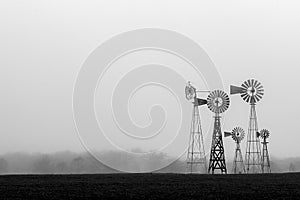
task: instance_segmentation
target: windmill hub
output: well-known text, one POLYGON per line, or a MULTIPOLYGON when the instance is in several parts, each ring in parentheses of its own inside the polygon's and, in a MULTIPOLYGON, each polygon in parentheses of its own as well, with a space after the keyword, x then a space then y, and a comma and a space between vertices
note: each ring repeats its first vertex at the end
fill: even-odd
POLYGON ((248 92, 249 95, 254 96, 256 95, 256 89, 253 87, 249 89, 248 92))
POLYGON ((214 105, 218 107, 221 105, 222 105, 223 102, 221 98, 216 98, 214 102, 214 105))

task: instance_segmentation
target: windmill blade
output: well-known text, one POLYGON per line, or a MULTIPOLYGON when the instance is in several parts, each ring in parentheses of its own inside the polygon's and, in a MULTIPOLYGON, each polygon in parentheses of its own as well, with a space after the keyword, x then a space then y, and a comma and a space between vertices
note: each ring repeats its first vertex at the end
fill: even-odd
POLYGON ((257 92, 259 94, 264 94, 264 89, 258 89, 257 92))
POLYGON ((224 132, 224 137, 227 137, 232 135, 232 133, 230 132, 224 132))
POLYGON ((246 102, 249 103, 251 98, 248 94, 246 97, 246 102))
POLYGON ((247 84, 246 86, 245 82, 240 86, 244 89, 242 90, 247 90, 247 84))
POLYGON ((241 96, 243 98, 249 94, 246 93, 242 93, 241 96))
POLYGON ((246 93, 242 94, 241 97, 242 97, 245 102, 247 98, 248 97, 250 96, 246 93))
POLYGON ((243 83, 246 87, 245 88, 251 87, 250 86, 249 84, 248 81, 244 81, 244 83, 243 83))
POLYGON ((230 85, 230 93, 231 95, 238 94, 242 93, 243 92, 243 88, 241 87, 230 85))
POLYGON ((229 105, 230 104, 230 100, 228 96, 225 100, 225 103, 229 105))
POLYGON ((263 86, 261 84, 261 86, 256 88, 256 90, 260 90, 258 91, 264 90, 263 86))
POLYGON ((254 87, 254 79, 251 79, 251 86, 254 87))
POLYGON ((264 93, 264 89, 257 89, 257 93, 262 93, 263 94, 264 93))
POLYGON ((247 80, 248 86, 249 87, 253 86, 251 84, 251 80, 249 80, 251 79, 247 80))
POLYGON ((256 94, 256 96, 260 99, 261 99, 263 94, 256 94))
POLYGON ((207 104, 207 100, 205 99, 203 99, 197 98, 197 104, 198 106, 205 105, 207 104))
POLYGON ((254 87, 258 88, 257 87, 258 81, 256 79, 254 82, 254 87))
POLYGON ((219 109, 218 107, 218 113, 220 113, 224 112, 224 110, 221 106, 219 109))
POLYGON ((262 86, 260 82, 257 82, 256 88, 258 88, 262 87, 262 86))
POLYGON ((259 95, 255 95, 254 97, 255 99, 255 103, 259 101, 261 99, 257 96, 259 95))

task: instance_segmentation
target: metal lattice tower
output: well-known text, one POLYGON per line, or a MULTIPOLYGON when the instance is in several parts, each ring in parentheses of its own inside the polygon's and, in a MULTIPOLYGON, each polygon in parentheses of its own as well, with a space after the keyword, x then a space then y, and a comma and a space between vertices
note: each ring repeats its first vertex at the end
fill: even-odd
POLYGON ((248 173, 260 173, 261 171, 261 150, 259 137, 257 136, 258 126, 257 119, 256 115, 255 104, 250 104, 250 110, 249 125, 247 139, 245 161, 247 172, 248 173))
POLYGON ((246 150, 245 159, 246 173, 261 173, 262 169, 261 160, 261 149, 260 145, 259 136, 257 135, 258 129, 257 117, 255 108, 256 104, 262 97, 264 93, 263 85, 256 80, 252 79, 244 82, 240 87, 234 86, 230 86, 230 94, 240 94, 244 101, 250 104, 250 108, 249 125, 248 130, 246 150))
POLYGON ((210 93, 207 99, 207 103, 208 107, 211 111, 215 113, 214 120, 214 125, 212 139, 211 149, 210 156, 208 173, 210 173, 214 174, 216 170, 220 170, 220 173, 227 173, 225 158, 224 147, 222 137, 221 125, 220 120, 220 113, 221 113, 225 112, 228 108, 230 103, 228 95, 224 92, 220 90, 215 90, 210 93))
POLYGON ((270 134, 268 130, 264 129, 260 131, 261 132, 257 134, 260 135, 263 140, 262 144, 263 144, 262 162, 262 173, 271 173, 270 162, 268 150, 267 145, 268 144, 267 139, 268 138, 270 134))
POLYGON ((208 102, 207 101, 203 99, 198 99, 196 93, 196 88, 193 87, 189 82, 185 89, 186 97, 189 100, 194 99, 193 106, 192 120, 191 124, 190 133, 189 143, 187 157, 187 172, 192 173, 206 173, 207 171, 206 159, 203 141, 203 136, 202 132, 200 116, 199 111, 199 106, 204 105, 208 102))
POLYGON ((187 169, 189 173, 201 172, 206 173, 207 169, 206 168, 206 159, 203 141, 203 137, 200 118, 198 106, 194 105, 193 108, 193 113, 191 127, 190 132, 189 145, 187 157, 187 169))
POLYGON ((242 151, 241 153, 240 143, 243 139, 245 135, 245 133, 243 129, 239 127, 237 127, 233 129, 232 132, 225 132, 225 137, 230 136, 232 136, 233 139, 236 143, 235 155, 234 156, 233 167, 232 171, 234 174, 238 174, 245 173, 245 167, 243 162, 242 151))

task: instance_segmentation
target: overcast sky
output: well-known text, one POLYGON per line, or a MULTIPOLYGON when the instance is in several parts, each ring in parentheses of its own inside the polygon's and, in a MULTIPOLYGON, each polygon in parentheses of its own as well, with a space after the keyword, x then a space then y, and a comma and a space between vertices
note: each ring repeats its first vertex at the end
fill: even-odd
MULTIPOLYGON (((270 130, 270 155, 280 157, 300 156, 300 152, 297 148, 300 138, 298 129, 300 104, 300 95, 298 91, 300 84, 299 74, 300 60, 300 3, 296 1, 229 1, 176 1, 172 0, 130 1, 76 1, 72 0, 48 1, 20 1, 8 0, 0 2, 0 89, 1 93, 0 106, 0 153, 20 151, 33 152, 52 152, 64 150, 85 151, 76 133, 72 112, 72 93, 77 74, 82 64, 92 51, 103 42, 117 34, 139 28, 152 27, 172 30, 185 35, 195 41, 205 50, 216 66, 223 80, 225 92, 229 92, 229 84, 239 85, 249 78, 256 78, 264 84, 265 94, 257 106, 257 113, 259 121, 259 128, 266 128, 270 130)), ((238 124, 247 130, 249 107, 239 96, 231 96, 231 105, 226 114, 223 130, 230 130, 238 124)), ((225 138, 225 148, 229 156, 233 150, 233 141, 225 138)), ((204 130, 208 129, 210 117, 203 120, 204 130)), ((210 138, 206 146, 210 146, 210 138)))

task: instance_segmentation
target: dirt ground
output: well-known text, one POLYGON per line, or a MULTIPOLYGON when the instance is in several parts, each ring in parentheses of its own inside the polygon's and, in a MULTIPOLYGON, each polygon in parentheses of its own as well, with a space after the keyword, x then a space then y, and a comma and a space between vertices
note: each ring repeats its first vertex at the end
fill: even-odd
POLYGON ((300 199, 300 173, 270 174, 240 175, 214 175, 168 174, 95 174, 73 175, 4 175, 0 176, 0 199, 76 199, 74 198, 97 199, 300 199))

